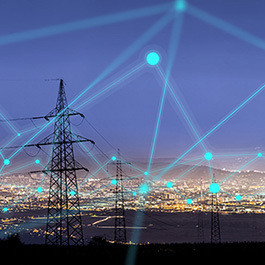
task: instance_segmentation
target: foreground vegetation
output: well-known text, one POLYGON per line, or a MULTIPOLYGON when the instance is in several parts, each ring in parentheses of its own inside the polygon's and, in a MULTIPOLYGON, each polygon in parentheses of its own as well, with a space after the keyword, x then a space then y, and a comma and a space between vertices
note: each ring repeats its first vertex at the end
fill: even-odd
POLYGON ((211 264, 222 262, 225 264, 254 263, 256 261, 262 261, 263 253, 265 253, 265 242, 259 243, 251 242, 212 244, 208 243, 184 244, 148 244, 134 245, 112 244, 101 238, 94 237, 89 244, 81 247, 62 247, 39 245, 26 245, 21 242, 18 235, 13 235, 8 238, 0 241, 0 252, 2 259, 6 260, 7 264, 29 265, 34 264, 104 264, 108 265, 115 264, 119 265, 148 264, 190 264, 194 263, 211 264), (135 256, 135 263, 132 261, 135 256))

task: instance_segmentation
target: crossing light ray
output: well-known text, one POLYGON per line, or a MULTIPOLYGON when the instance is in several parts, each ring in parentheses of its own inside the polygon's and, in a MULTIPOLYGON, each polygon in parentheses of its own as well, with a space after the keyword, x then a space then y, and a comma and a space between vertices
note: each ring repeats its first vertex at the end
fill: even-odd
MULTIPOLYGON (((171 36, 169 46, 168 52, 169 60, 167 66, 166 72, 166 76, 164 81, 165 83, 163 89, 162 98, 161 96, 160 106, 157 118, 153 140, 151 148, 151 152, 148 165, 147 172, 151 171, 151 166, 155 149, 157 138, 159 131, 160 124, 166 95, 167 87, 168 80, 171 72, 175 57, 176 57, 176 53, 179 41, 181 29, 182 27, 183 14, 181 13, 182 14, 177 13, 174 19, 173 24, 171 36)), ((159 66, 158 61, 154 64, 152 62, 152 65, 156 65, 159 69, 159 66)), ((152 52, 151 54, 155 54, 159 59, 159 54, 152 52)), ((150 53, 149 54, 148 56, 150 56, 150 53)))
POLYGON ((143 68, 146 64, 146 62, 135 67, 131 70, 125 74, 120 77, 116 80, 110 83, 112 84, 108 85, 100 91, 93 96, 92 96, 84 102, 80 104, 76 107, 75 106, 75 110, 77 110, 83 107, 87 104, 93 101, 94 100, 98 99, 98 97, 99 97, 108 91, 112 88, 118 85, 120 85, 120 83, 130 77, 134 74, 136 73, 143 68))
MULTIPOLYGON (((143 34, 114 60, 88 87, 81 93, 70 103, 68 105, 65 110, 62 110, 57 116, 61 114, 67 109, 73 105, 77 101, 84 96, 84 94, 88 91, 114 70, 130 57, 133 54, 139 49, 149 40, 157 34, 169 23, 172 18, 172 14, 171 13, 167 13, 150 28, 143 34)), ((53 117, 49 122, 42 127, 40 129, 37 133, 33 135, 30 139, 25 142, 23 146, 22 146, 13 153, 9 158, 10 159, 17 155, 23 148, 24 146, 28 144, 34 139, 49 126, 55 121, 56 117, 53 117)))
POLYGON ((257 155, 256 157, 251 160, 245 164, 240 168, 230 175, 220 182, 220 184, 227 180, 237 173, 251 163, 255 161, 258 157, 257 155))
POLYGON ((18 132, 14 127, 9 120, 5 118, 5 117, 1 112, 0 114, 1 118, 4 119, 4 120, 8 125, 16 134, 17 136, 18 134, 18 132))
POLYGON ((229 23, 206 12, 194 6, 189 4, 187 9, 187 13, 211 25, 238 38, 250 44, 263 50, 265 49, 265 42, 264 40, 253 35, 229 23))
POLYGON ((6 45, 14 43, 32 40, 42 38, 75 31, 79 30, 83 30, 96 27, 133 20, 143 18, 160 14, 168 11, 171 7, 170 3, 163 4, 131 10, 113 14, 107 15, 103 15, 98 17, 60 24, 48 26, 41 28, 11 34, 2 36, 0 36, 0 46, 6 45))
POLYGON ((196 147, 205 139, 215 131, 222 125, 227 121, 235 114, 238 112, 248 103, 256 96, 264 90, 265 85, 263 85, 257 89, 253 94, 246 99, 237 107, 231 112, 215 126, 206 134, 198 141, 193 145, 184 153, 179 157, 164 170, 160 175, 160 177, 162 176, 169 170, 179 161, 189 153, 196 147))
MULTIPOLYGON (((188 124, 189 127, 191 127, 191 130, 192 132, 199 141, 201 137, 199 135, 197 130, 196 130, 194 125, 187 113, 187 112, 184 108, 182 103, 181 102, 178 98, 168 79, 166 82, 166 78, 164 73, 162 69, 158 65, 157 69, 159 73, 163 80, 165 80, 167 86, 170 94, 174 101, 181 111, 181 112, 183 115, 188 124)), ((203 142, 200 143, 205 151, 206 151, 206 148, 203 142)))

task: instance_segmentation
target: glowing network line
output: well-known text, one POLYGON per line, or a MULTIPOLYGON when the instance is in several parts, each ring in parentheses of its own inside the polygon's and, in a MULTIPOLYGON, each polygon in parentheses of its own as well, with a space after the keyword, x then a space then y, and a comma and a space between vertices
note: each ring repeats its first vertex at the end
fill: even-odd
POLYGON ((17 134, 16 135, 20 134, 18 132, 14 127, 8 120, 9 119, 6 119, 4 115, 1 113, 0 114, 0 115, 3 119, 9 126, 12 130, 13 131, 17 134))
POLYGON ((191 151, 199 144, 211 134, 215 131, 223 124, 227 121, 236 113, 241 109, 258 94, 264 89, 265 85, 264 85, 259 88, 250 96, 245 100, 237 107, 231 112, 215 126, 206 134, 198 141, 193 145, 184 153, 177 159, 172 163, 162 172, 160 176, 161 176, 171 169, 172 165, 173 166, 184 157, 191 151))
MULTIPOLYGON (((171 95, 174 101, 181 111, 181 112, 183 115, 188 124, 191 129, 192 132, 199 141, 201 137, 199 135, 191 119, 188 115, 186 109, 185 111, 184 107, 176 95, 176 94, 173 89, 169 81, 170 80, 166 80, 165 74, 164 74, 162 69, 158 65, 157 69, 160 75, 164 81, 165 81, 171 95)), ((206 151, 206 148, 202 141, 200 144, 201 144, 205 151, 206 151)))
POLYGON ((214 178, 211 164, 210 160, 208 160, 209 170, 210 168, 210 174, 212 182, 214 182, 214 178))
MULTIPOLYGON (((236 156, 234 157, 247 156, 256 156, 257 154, 257 153, 253 154, 254 153, 251 153, 247 154, 218 154, 220 155, 215 154, 214 156, 215 158, 222 157, 232 157, 236 156)), ((262 153, 258 153, 259 154, 257 155, 262 156, 262 153)))
POLYGON ((80 187, 86 183, 90 178, 94 176, 100 171, 107 165, 108 165, 111 160, 112 159, 109 160, 104 164, 99 167, 92 175, 91 173, 91 176, 85 178, 78 186, 80 187))
MULTIPOLYGON (((167 86, 165 85, 163 89, 162 97, 161 98, 159 110, 156 124, 155 129, 153 140, 150 157, 147 172, 151 171, 150 170, 152 161, 155 147, 158 131, 160 124, 161 117, 164 103, 166 91, 167 86)), ((150 52, 147 57, 147 61, 150 65, 150 61, 151 61, 151 65, 155 65, 157 64, 159 60, 156 60, 156 64, 152 63, 154 59, 153 60, 150 60, 150 52), (149 57, 149 61, 148 59, 149 57)), ((152 52, 152 59, 153 57, 157 58, 157 57, 159 58, 157 53, 152 52)))
POLYGON ((220 184, 227 180, 237 173, 251 163, 256 160, 259 156, 257 154, 257 156, 245 164, 233 173, 227 177, 218 184, 220 184))
POLYGON ((23 149, 23 147, 29 143, 37 136, 43 131, 60 115, 68 108, 72 105, 78 100, 88 91, 120 65, 122 63, 126 60, 134 53, 140 48, 150 39, 154 36, 166 26, 172 18, 172 14, 167 14, 164 16, 159 20, 148 30, 143 34, 124 51, 97 77, 92 83, 89 87, 88 87, 81 93, 64 109, 54 117, 45 125, 34 135, 28 140, 17 150, 8 158, 10 159, 12 158, 16 155, 23 149))
POLYGON ((17 168, 10 171, 4 173, 0 173, 0 177, 3 176, 7 175, 8 174, 12 173, 16 171, 30 166, 35 164, 37 162, 32 162, 23 166, 21 166, 17 168))
POLYGON ((156 15, 163 13, 167 11, 171 8, 172 4, 171 3, 163 4, 136 9, 113 14, 99 16, 99 17, 90 18, 77 21, 54 25, 49 26, 41 28, 11 34, 2 36, 0 36, 0 46, 25 41, 32 40, 65 33, 97 27, 131 20, 143 18, 156 15))
POLYGON ((193 170, 193 169, 201 164, 204 160, 205 159, 201 159, 200 161, 191 167, 187 170, 174 180, 174 182, 178 180, 184 176, 189 172, 193 170))
MULTIPOLYGON (((176 13, 171 35, 168 53, 169 59, 167 66, 165 81, 165 82, 161 99, 160 104, 158 115, 155 128, 151 150, 147 172, 149 172, 150 171, 154 153, 158 134, 159 129, 161 120, 161 117, 163 110, 167 87, 168 79, 170 75, 175 57, 179 41, 182 25, 183 18, 182 14, 176 13)), ((154 52, 150 52, 147 56, 146 60, 150 65, 159 67, 159 58, 160 60, 158 53, 154 52)))
POLYGON ((78 142, 82 147, 82 149, 83 147, 85 151, 86 149, 86 151, 92 158, 96 163, 107 175, 110 179, 113 179, 110 175, 104 168, 100 163, 92 154, 86 147, 84 144, 85 143, 80 142, 77 136, 68 128, 68 130, 78 142))
POLYGON ((130 77, 134 74, 136 73, 146 65, 145 61, 144 63, 139 65, 135 67, 131 70, 116 80, 112 82, 104 88, 99 92, 95 94, 95 95, 91 97, 87 100, 75 108, 75 110, 77 110, 81 108, 85 105, 89 103, 97 98, 103 94, 110 89, 118 85, 123 81, 130 77))
POLYGON ((187 9, 187 13, 209 24, 242 40, 255 46, 264 50, 265 48, 265 41, 229 23, 206 12, 194 6, 189 4, 187 9))

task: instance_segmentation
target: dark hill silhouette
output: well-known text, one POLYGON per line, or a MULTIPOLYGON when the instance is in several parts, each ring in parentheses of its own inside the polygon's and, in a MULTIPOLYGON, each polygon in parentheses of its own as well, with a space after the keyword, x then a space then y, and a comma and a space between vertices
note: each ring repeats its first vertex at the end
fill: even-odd
POLYGON ((129 250, 135 250, 137 254, 135 265, 164 264, 189 264, 196 263, 209 264, 222 263, 229 264, 245 262, 253 262, 261 258, 265 247, 265 243, 246 242, 242 243, 230 243, 212 244, 208 243, 192 244, 158 244, 126 245, 114 244, 107 242, 104 238, 94 237, 88 245, 81 247, 63 247, 39 245, 26 245, 21 243, 18 235, 14 235, 0 241, 0 252, 3 259, 7 260, 9 264, 29 265, 34 264, 93 264, 103 265, 107 264, 120 265, 133 265, 133 263, 126 263, 127 254, 129 250))

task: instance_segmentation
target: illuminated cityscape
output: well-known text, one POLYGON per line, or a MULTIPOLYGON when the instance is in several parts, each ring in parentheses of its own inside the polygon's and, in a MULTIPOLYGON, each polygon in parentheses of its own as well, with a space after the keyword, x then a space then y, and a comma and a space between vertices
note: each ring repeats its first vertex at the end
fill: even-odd
MULTIPOLYGON (((144 181, 144 175, 127 176, 122 183, 125 190, 125 207, 127 212, 134 212, 138 210, 143 210, 147 213, 154 214, 174 214, 177 216, 181 213, 197 214, 201 212, 210 213, 212 209, 212 194, 209 190, 210 182, 209 178, 202 178, 201 175, 209 175, 210 169, 205 166, 199 166, 195 168, 192 166, 188 166, 190 170, 185 179, 175 180, 174 173, 178 176, 179 172, 176 169, 171 172, 170 176, 164 179, 148 182, 150 190, 145 197, 140 188, 144 181), (144 197, 144 205, 142 202, 144 197)), ((0 198, 2 210, 6 206, 14 205, 1 214, 1 231, 7 235, 16 232, 28 233, 32 238, 33 243, 36 237, 42 239, 45 234, 45 226, 48 201, 49 178, 43 179, 43 174, 24 174, 20 173, 7 175, 2 177, 1 196, 0 198), (38 190, 39 185, 42 185, 42 190, 38 190), (24 222, 28 223, 28 227, 23 225, 24 222)), ((222 184, 221 190, 218 194, 219 210, 220 216, 230 216, 235 214, 248 215, 265 214, 264 195, 265 183, 264 172, 247 171, 237 172, 237 175, 222 184)), ((111 221, 115 204, 115 187, 108 178, 104 178, 104 174, 98 174, 96 178, 94 177, 87 178, 83 177, 79 177, 79 183, 83 183, 79 190, 82 217, 88 228, 87 232, 91 233, 91 227, 108 228, 109 240, 112 240, 114 227, 111 221), (95 217, 88 221, 86 216, 95 217)), ((215 169, 213 171, 219 174, 219 179, 223 179, 235 172, 215 169)), ((188 241, 193 239, 186 238, 188 241)))

